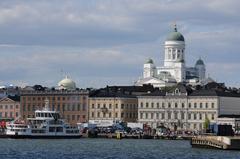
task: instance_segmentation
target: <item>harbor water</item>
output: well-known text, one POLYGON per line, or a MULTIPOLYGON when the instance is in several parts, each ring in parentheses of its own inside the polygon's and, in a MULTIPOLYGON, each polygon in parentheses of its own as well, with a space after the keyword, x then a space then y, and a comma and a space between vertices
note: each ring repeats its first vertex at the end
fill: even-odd
POLYGON ((191 148, 190 142, 185 140, 163 140, 125 139, 121 140, 111 139, 61 139, 57 140, 31 139, 0 139, 0 159, 44 159, 62 159, 60 158, 69 159, 136 159, 240 159, 240 151, 229 151, 223 150, 209 149, 191 148))

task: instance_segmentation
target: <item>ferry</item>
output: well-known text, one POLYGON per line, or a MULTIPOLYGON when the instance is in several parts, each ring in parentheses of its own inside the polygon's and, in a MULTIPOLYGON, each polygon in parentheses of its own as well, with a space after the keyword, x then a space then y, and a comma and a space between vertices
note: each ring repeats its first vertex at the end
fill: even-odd
POLYGON ((33 118, 27 118, 26 122, 19 120, 12 121, 6 125, 7 129, 6 130, 6 136, 12 138, 79 138, 82 136, 78 127, 77 126, 72 126, 64 121, 64 120, 60 118, 60 113, 57 111, 51 111, 49 108, 49 100, 45 99, 45 107, 41 110, 36 110, 35 113, 35 117, 33 118))

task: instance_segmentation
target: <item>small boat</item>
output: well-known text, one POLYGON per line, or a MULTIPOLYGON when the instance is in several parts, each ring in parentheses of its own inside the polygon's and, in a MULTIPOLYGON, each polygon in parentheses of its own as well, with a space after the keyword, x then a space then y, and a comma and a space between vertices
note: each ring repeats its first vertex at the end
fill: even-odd
POLYGON ((60 118, 60 113, 57 111, 53 111, 49 110, 49 100, 45 99, 45 107, 41 110, 36 110, 35 113, 35 117, 33 118, 27 118, 26 122, 18 120, 12 121, 6 125, 7 129, 6 130, 6 136, 12 138, 64 138, 62 139, 69 138, 79 138, 82 136, 78 127, 77 126, 72 126, 64 121, 65 120, 60 118))

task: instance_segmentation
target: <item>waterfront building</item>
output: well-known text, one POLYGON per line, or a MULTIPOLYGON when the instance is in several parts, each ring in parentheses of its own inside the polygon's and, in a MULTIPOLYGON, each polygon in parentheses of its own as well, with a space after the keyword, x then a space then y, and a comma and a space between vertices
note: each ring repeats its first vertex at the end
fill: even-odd
POLYGON ((137 122, 138 116, 137 118, 138 113, 137 108, 138 110, 138 103, 136 95, 139 95, 147 92, 148 91, 153 91, 154 89, 153 87, 149 85, 144 85, 146 86, 114 86, 110 87, 108 86, 105 88, 99 89, 92 92, 89 97, 89 121, 93 123, 108 122, 112 123, 117 122, 137 122))
POLYGON ((23 119, 34 116, 34 111, 37 109, 41 109, 44 107, 45 103, 45 99, 49 99, 49 105, 51 110, 55 110, 60 111, 61 116, 69 123, 72 124, 80 123, 89 121, 88 120, 88 94, 89 94, 87 90, 73 88, 76 86, 74 82, 70 79, 66 78, 59 82, 59 86, 63 89, 56 89, 56 91, 53 87, 52 89, 46 88, 40 86, 36 86, 33 88, 22 89, 21 94, 20 100, 21 104, 21 115, 23 119))
POLYGON ((19 117, 20 115, 20 100, 19 96, 7 96, 9 97, 4 97, 0 99, 0 121, 6 121, 13 120, 19 117))
POLYGON ((135 85, 151 84, 155 87, 160 87, 173 86, 180 82, 187 83, 189 83, 193 85, 205 83, 206 78, 205 76, 206 72, 206 68, 204 63, 202 59, 200 58, 196 61, 195 66, 191 67, 187 67, 186 65, 185 52, 185 40, 183 35, 179 32, 178 31, 176 25, 175 25, 173 30, 167 37, 164 44, 164 66, 158 67, 154 64, 154 61, 150 58, 147 60, 143 66, 143 75, 139 80, 135 82, 135 85))
POLYGON ((228 91, 230 90, 210 89, 205 87, 198 90, 194 90, 191 88, 182 84, 179 84, 167 90, 157 91, 138 96, 138 121, 142 123, 147 124, 154 128, 158 126, 163 125, 171 129, 188 130, 196 130, 200 131, 204 129, 204 122, 207 117, 212 124, 216 123, 218 116, 223 115, 239 115, 240 109, 239 105, 240 101, 240 95, 239 93, 228 91))

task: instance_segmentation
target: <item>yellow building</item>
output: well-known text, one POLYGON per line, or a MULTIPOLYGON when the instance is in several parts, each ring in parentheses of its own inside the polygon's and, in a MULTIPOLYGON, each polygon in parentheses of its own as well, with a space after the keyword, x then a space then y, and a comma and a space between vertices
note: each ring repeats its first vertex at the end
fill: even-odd
POLYGON ((89 121, 95 121, 95 123, 101 121, 110 121, 115 122, 119 121, 124 122, 137 122, 138 116, 138 101, 136 95, 138 95, 154 89, 152 86, 111 86, 113 87, 108 87, 94 91, 90 94, 89 99, 89 121))

